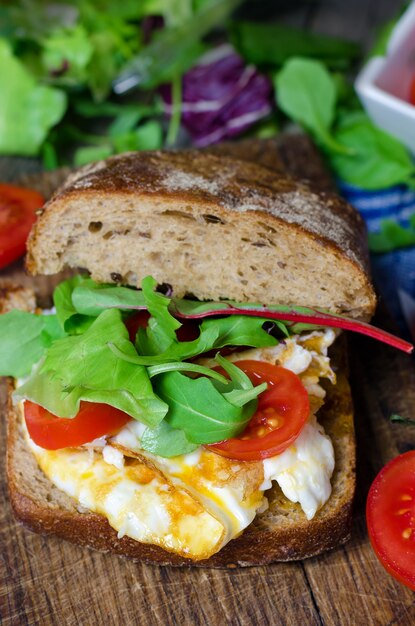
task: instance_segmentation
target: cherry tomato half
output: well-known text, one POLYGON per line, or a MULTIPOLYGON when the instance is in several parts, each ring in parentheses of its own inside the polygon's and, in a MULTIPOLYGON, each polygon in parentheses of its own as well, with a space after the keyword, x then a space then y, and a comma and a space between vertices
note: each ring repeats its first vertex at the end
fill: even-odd
POLYGON ((91 402, 81 402, 78 414, 73 418, 61 418, 54 415, 42 407, 30 401, 24 401, 24 413, 29 435, 36 444, 48 450, 53 450, 68 447, 76 447, 108 434, 114 434, 128 422, 131 418, 128 414, 109 405, 91 402))
POLYGON ((366 515, 369 537, 373 548, 381 563, 392 576, 415 591, 415 451, 410 451, 397 457, 388 463, 380 472, 375 479, 369 491, 366 509, 366 515))
POLYGON ((238 437, 209 445, 210 449, 219 454, 230 458, 244 460, 259 460, 280 454, 292 444, 300 433, 309 415, 309 400, 307 392, 298 376, 286 368, 259 361, 249 360, 242 360, 234 363, 248 375, 252 383, 256 385, 266 382, 268 386, 267 390, 259 395, 257 411, 252 417, 244 432, 238 437))
POLYGON ((5 184, 0 184, 0 268, 5 266, 18 258, 25 253, 26 241, 31 228, 36 219, 35 211, 44 205, 44 198, 36 191, 18 187, 13 185, 5 184))

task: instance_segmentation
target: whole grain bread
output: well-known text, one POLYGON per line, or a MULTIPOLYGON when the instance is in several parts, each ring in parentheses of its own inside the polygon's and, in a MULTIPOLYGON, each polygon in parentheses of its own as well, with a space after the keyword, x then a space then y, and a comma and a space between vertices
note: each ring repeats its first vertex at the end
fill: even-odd
MULTIPOLYGON (((332 494, 327 502, 311 521, 306 520, 300 506, 287 500, 277 484, 268 492, 269 508, 258 516, 243 534, 229 543, 218 553, 206 560, 195 562, 164 550, 157 546, 138 542, 126 537, 120 539, 104 517, 87 511, 74 500, 55 487, 39 468, 35 458, 26 443, 17 407, 12 402, 13 381, 9 380, 7 457, 7 476, 11 502, 16 518, 28 528, 42 534, 52 534, 80 545, 142 561, 163 565, 187 565, 213 567, 228 567, 258 565, 279 561, 295 560, 313 556, 346 542, 350 535, 351 513, 355 484, 355 445, 351 396, 343 364, 337 375, 338 381, 336 386, 328 385, 326 402, 317 415, 319 420, 331 438, 335 453, 335 470, 332 479, 332 494)), ((10 306, 32 309, 33 297, 27 299, 27 306, 23 306, 23 291, 19 296, 15 290, 8 300, 10 306)), ((344 357, 344 351, 337 358, 344 357)))
POLYGON ((54 274, 66 266, 86 268, 95 280, 139 286, 143 277, 150 274, 159 282, 170 283, 179 297, 190 293, 200 299, 228 298, 240 301, 305 305, 342 313, 368 320, 374 311, 375 298, 369 279, 365 228, 362 219, 352 207, 331 193, 312 189, 304 183, 251 162, 207 153, 190 151, 180 152, 127 153, 86 167, 75 173, 45 207, 31 235, 28 248, 27 267, 34 274, 54 274))

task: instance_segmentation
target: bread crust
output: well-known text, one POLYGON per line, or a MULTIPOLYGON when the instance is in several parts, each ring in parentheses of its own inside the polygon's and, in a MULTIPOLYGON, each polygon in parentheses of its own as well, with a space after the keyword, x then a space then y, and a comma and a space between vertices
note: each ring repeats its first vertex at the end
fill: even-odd
MULTIPOLYGON (((27 266, 32 273, 56 273, 66 265, 86 267, 98 281, 139 285, 145 271, 173 284, 177 297, 191 291, 202 300, 228 297, 241 300, 263 299, 267 290, 272 304, 280 299, 276 286, 292 273, 290 269, 283 271, 285 260, 276 251, 284 239, 291 238, 292 246, 300 245, 316 260, 327 258, 316 270, 313 282, 322 281, 321 292, 309 306, 329 306, 332 310, 368 319, 374 312, 375 300, 369 277, 365 227, 361 216, 339 197, 326 191, 312 189, 304 183, 253 163, 211 154, 190 152, 127 153, 86 167, 75 173, 45 207, 29 240, 27 266), (224 249, 242 223, 258 240, 241 237, 240 255, 244 258, 247 250, 252 251, 252 260, 243 277, 238 278, 236 266, 228 284, 222 276, 217 287, 212 285, 221 263, 219 245, 211 256, 211 278, 204 283, 199 276, 195 284, 187 280, 185 268, 190 264, 202 274, 203 262, 207 247, 223 241, 224 249), (339 301, 332 305, 323 299, 327 284, 334 279, 332 273, 342 270, 342 280, 351 282, 339 301), (142 215, 142 206, 146 206, 146 218, 153 212, 155 231, 166 217, 172 217, 161 237, 151 246, 152 234, 138 228, 141 222, 147 224, 142 215), (112 208, 125 228, 111 228, 100 238, 91 234, 95 224, 102 225, 112 208), (259 277, 258 266, 275 254, 267 285, 252 291, 262 281, 250 275, 252 266, 259 277), (119 243, 121 261, 114 256, 117 238, 122 238, 132 255, 131 267, 123 254, 123 244, 119 243), (180 228, 196 242, 188 255, 192 239, 174 241, 175 234, 180 228), (158 266, 156 261, 167 244, 169 250, 158 266), (132 239, 131 231, 135 226, 139 230, 132 239), (212 219, 225 227, 212 226, 212 219), (233 294, 228 291, 239 282, 233 294)), ((293 301, 289 304, 305 304, 293 301)))

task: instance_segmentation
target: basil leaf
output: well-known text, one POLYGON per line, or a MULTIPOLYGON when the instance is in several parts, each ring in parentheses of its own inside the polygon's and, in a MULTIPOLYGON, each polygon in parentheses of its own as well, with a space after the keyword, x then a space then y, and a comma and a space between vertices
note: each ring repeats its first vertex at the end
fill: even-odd
POLYGON ((313 135, 316 141, 336 153, 354 153, 344 146, 332 136, 330 129, 334 121, 337 94, 336 83, 322 63, 313 60, 298 57, 289 60, 275 78, 276 96, 279 105, 283 112, 290 118, 301 125, 313 135))
POLYGON ((407 149, 395 138, 373 125, 367 115, 363 112, 344 113, 340 118, 334 135, 337 141, 348 147, 351 151, 349 155, 345 154, 328 153, 328 158, 338 177, 348 183, 370 190, 383 189, 401 183, 415 187, 415 165, 407 149))
POLYGON ((190 442, 185 435, 184 431, 172 428, 165 419, 159 425, 154 428, 147 428, 144 432, 140 442, 143 449, 154 454, 167 458, 190 453, 200 446, 190 442))
POLYGON ((104 402, 125 412, 149 426, 155 426, 162 420, 167 411, 167 407, 154 393, 145 367, 128 363, 114 355, 106 344, 110 341, 117 345, 127 354, 135 354, 135 350, 128 338, 128 333, 122 321, 120 312, 116 310, 109 310, 103 312, 83 334, 66 337, 55 341, 47 351, 41 364, 28 380, 17 391, 16 397, 25 397, 43 406, 56 415, 63 417, 73 417, 78 413, 80 400, 104 402))

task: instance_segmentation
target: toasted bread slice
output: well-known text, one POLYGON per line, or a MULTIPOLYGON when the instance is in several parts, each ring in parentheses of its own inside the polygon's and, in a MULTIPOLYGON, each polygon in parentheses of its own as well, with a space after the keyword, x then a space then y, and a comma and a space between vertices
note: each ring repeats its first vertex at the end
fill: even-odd
MULTIPOLYGON (((208 559, 195 562, 180 555, 168 552, 155 545, 138 542, 126 537, 120 539, 104 517, 88 511, 52 484, 39 468, 35 458, 27 445, 20 420, 19 412, 12 402, 13 381, 9 381, 7 460, 7 475, 11 502, 16 518, 31 530, 44 534, 53 534, 77 544, 155 564, 224 567, 258 565, 279 561, 295 560, 313 556, 347 541, 350 535, 352 505, 355 483, 355 445, 351 396, 345 373, 344 341, 335 357, 339 365, 336 387, 328 383, 325 403, 317 417, 332 441, 335 453, 335 470, 332 479, 332 493, 328 501, 311 521, 307 520, 300 506, 287 500, 277 484, 268 492, 269 508, 258 516, 242 535, 225 546, 216 554, 208 559)), ((20 292, 15 288, 8 295, 8 307, 33 309, 33 296, 26 288, 20 292)))
POLYGON ((27 267, 32 273, 53 274, 67 266, 86 268, 98 282, 114 282, 139 286, 143 277, 150 274, 160 283, 171 283, 177 297, 190 293, 202 300, 225 298, 243 301, 300 305, 321 308, 359 318, 369 319, 374 312, 375 298, 368 275, 366 236, 363 220, 353 208, 333 194, 313 190, 303 183, 250 162, 190 151, 178 152, 130 153, 99 162, 76 172, 46 206, 33 231, 29 242, 27 267))

